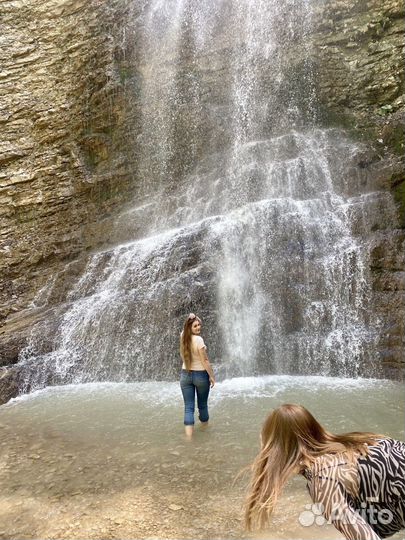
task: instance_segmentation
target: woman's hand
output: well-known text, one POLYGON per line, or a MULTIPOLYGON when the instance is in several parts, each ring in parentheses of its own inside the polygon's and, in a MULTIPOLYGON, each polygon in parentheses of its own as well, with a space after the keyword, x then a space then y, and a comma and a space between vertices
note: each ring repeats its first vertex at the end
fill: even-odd
POLYGON ((212 377, 209 378, 211 388, 214 387, 215 383, 215 379, 212 377))

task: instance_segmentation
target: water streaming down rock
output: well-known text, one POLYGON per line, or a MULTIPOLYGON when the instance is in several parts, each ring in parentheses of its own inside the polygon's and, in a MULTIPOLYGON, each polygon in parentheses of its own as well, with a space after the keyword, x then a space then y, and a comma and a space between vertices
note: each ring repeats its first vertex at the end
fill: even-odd
POLYGON ((264 373, 305 373, 349 376, 379 374, 374 355, 379 323, 372 317, 367 237, 375 223, 394 212, 389 194, 376 191, 366 170, 360 167, 366 150, 335 129, 320 129, 317 125, 314 77, 305 52, 306 35, 310 31, 311 11, 310 0, 269 1, 225 0, 213 3, 190 0, 155 0, 145 3, 129 26, 137 34, 136 93, 142 115, 140 136, 130 143, 139 148, 137 201, 117 218, 117 235, 127 241, 88 257, 85 270, 67 295, 55 319, 35 328, 28 348, 20 355, 24 389, 69 382, 112 381, 173 378, 178 370, 178 334, 184 314, 193 309, 203 316, 211 356, 228 376, 264 373), (299 46, 302 54, 293 57, 299 46))

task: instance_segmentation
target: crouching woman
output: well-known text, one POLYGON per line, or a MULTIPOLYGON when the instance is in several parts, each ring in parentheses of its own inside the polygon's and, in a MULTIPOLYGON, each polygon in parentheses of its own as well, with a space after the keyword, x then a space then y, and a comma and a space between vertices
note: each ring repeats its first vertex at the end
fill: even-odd
POLYGON ((302 405, 284 404, 271 412, 265 421, 261 433, 261 449, 252 466, 252 477, 245 508, 245 521, 247 529, 260 528, 266 525, 287 480, 294 474, 301 474, 306 478, 308 490, 312 499, 327 520, 331 522, 348 540, 375 540, 388 537, 405 528, 405 443, 369 432, 356 432, 338 435, 328 432, 302 405))

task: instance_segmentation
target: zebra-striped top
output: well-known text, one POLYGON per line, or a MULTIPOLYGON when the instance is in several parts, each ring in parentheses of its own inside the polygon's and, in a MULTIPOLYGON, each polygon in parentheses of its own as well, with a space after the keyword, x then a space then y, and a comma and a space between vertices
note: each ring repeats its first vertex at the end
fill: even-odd
POLYGON ((317 458, 310 468, 303 471, 311 497, 315 503, 319 504, 325 518, 332 523, 348 540, 378 540, 392 535, 405 527, 405 442, 382 438, 375 446, 369 446, 369 455, 358 457, 357 462, 351 463, 344 454, 328 454, 317 458))

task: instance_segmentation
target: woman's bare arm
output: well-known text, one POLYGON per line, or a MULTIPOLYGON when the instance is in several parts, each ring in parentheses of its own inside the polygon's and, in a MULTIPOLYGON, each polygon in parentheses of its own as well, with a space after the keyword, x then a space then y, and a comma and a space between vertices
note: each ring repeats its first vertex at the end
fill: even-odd
POLYGON ((199 353, 201 361, 203 365, 209 376, 211 387, 213 387, 215 383, 215 378, 213 370, 207 355, 206 349, 207 348, 203 347, 199 349, 199 353))

